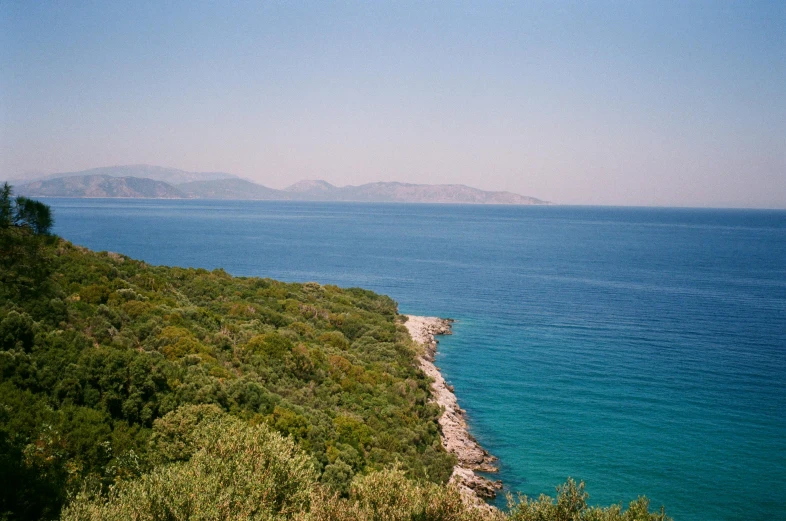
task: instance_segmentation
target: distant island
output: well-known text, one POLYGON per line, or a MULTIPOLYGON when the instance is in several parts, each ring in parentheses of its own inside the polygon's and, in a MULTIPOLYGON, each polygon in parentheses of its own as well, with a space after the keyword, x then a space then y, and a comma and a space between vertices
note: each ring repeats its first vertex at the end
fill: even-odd
POLYGON ((27 196, 51 197, 99 198, 199 199, 313 201, 480 204, 535 205, 550 204, 542 200, 505 191, 486 191, 459 184, 445 184, 435 185, 392 182, 379 182, 339 187, 322 180, 308 180, 300 181, 282 190, 266 187, 231 174, 219 172, 191 172, 170 168, 146 165, 129 165, 106 167, 14 180, 17 193, 27 196))

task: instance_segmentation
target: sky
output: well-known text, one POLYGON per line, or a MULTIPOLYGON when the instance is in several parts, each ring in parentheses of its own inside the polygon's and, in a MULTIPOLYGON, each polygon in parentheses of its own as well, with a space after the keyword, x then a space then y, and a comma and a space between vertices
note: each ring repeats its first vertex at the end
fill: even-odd
POLYGON ((229 172, 278 189, 302 179, 323 179, 338 185, 382 181, 465 184, 487 190, 507 190, 564 204, 786 208, 786 2, 704 1, 491 2, 177 2, 45 2, 0 0, 0 177, 12 178, 24 173, 73 171, 101 166, 144 163, 188 170, 229 172))

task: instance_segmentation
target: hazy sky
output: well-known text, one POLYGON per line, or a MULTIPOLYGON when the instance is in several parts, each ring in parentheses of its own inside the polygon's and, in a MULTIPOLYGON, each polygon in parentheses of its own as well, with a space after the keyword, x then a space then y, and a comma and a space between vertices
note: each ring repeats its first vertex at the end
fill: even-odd
POLYGON ((201 171, 228 171, 276 188, 316 177, 338 185, 390 180, 427 183, 462 183, 485 189, 507 190, 569 204, 786 207, 786 2, 661 1, 565 2, 309 2, 197 2, 38 2, 0 0, 0 178, 31 171, 56 172, 119 164, 144 163, 201 171))

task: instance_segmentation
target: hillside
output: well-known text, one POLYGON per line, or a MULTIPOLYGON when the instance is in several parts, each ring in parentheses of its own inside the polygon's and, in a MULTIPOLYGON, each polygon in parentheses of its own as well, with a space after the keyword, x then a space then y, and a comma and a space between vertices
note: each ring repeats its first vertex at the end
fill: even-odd
POLYGON ((75 176, 36 181, 19 186, 17 191, 21 194, 30 196, 72 197, 103 198, 146 198, 169 199, 185 198, 185 195, 180 190, 164 182, 146 178, 130 177, 114 177, 107 175, 87 175, 85 176, 75 176))
POLYGON ((362 289, 346 289, 314 283, 291 284, 258 278, 235 278, 219 270, 154 267, 118 254, 91 252, 62 240, 40 245, 33 260, 21 249, 16 263, 23 270, 38 265, 32 286, 25 271, 3 271, 0 292, 0 445, 0 459, 22 475, 18 489, 42 500, 25 508, 55 512, 66 496, 91 480, 105 483, 152 468, 156 458, 148 446, 156 421, 184 404, 209 404, 253 424, 264 424, 287 437, 304 450, 323 483, 344 491, 352 477, 397 463, 411 477, 442 483, 449 477, 455 458, 442 450, 436 420, 439 408, 428 403, 428 382, 413 362, 415 356, 405 329, 401 326, 394 300, 362 289), (24 453, 37 446, 34 467, 27 466, 24 453))

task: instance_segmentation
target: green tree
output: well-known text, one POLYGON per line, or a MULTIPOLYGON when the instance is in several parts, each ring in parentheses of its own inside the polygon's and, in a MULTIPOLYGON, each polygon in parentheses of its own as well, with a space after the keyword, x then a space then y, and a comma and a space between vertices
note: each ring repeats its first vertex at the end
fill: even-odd
POLYGON ((24 227, 29 227, 35 234, 44 235, 48 235, 54 222, 50 207, 44 203, 21 196, 13 198, 13 192, 12 188, 6 181, 0 189, 0 228, 7 228, 11 226, 24 227))
POLYGON ((216 411, 201 408, 179 412, 174 417, 162 423, 169 446, 179 455, 187 454, 189 445, 194 451, 189 460, 158 466, 150 473, 129 482, 122 482, 110 492, 108 499, 91 497, 84 492, 63 511, 62 521, 143 519, 182 521, 197 519, 215 519, 262 520, 285 519, 308 509, 311 493, 317 477, 309 458, 295 447, 294 443, 262 425, 253 426, 227 415, 215 415, 216 411), (181 422, 195 426, 194 431, 179 429, 181 422), (182 443, 173 442, 179 434, 185 438, 182 443))
POLYGON ((0 228, 6 228, 11 225, 13 216, 12 199, 12 188, 6 181, 0 189, 0 228))
POLYGON ((45 246, 50 243, 50 232, 54 222, 50 208, 43 203, 23 197, 12 198, 12 188, 5 182, 0 190, 0 281, 11 293, 10 297, 24 298, 39 294, 50 271, 44 250, 45 246))
POLYGON ((4 317, 0 319, 0 349, 4 350, 17 349, 28 351, 32 348, 34 341, 33 321, 27 313, 22 313, 12 310, 4 317))
POLYGON ((35 234, 42 235, 49 235, 54 222, 50 208, 47 204, 20 196, 15 199, 14 218, 14 224, 18 226, 29 226, 35 234))

